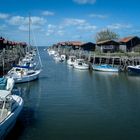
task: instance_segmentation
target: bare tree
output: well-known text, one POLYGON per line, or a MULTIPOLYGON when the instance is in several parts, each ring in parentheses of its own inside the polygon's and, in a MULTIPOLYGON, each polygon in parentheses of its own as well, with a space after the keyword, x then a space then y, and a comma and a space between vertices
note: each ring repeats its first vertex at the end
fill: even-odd
POLYGON ((114 32, 109 29, 108 29, 101 31, 96 34, 96 42, 105 41, 106 40, 110 40, 114 39, 114 40, 119 38, 119 35, 118 34, 114 32))

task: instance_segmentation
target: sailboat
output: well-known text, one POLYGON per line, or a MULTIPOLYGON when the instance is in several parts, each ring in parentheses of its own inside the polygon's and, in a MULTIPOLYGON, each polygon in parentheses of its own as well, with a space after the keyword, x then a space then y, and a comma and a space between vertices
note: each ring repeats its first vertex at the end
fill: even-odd
MULTIPOLYGON (((35 63, 36 64, 34 68, 33 66, 32 68, 28 65, 17 65, 13 66, 13 68, 7 73, 7 77, 13 77, 15 81, 15 83, 20 83, 32 81, 37 79, 42 70, 42 64, 39 52, 38 47, 36 47, 37 53, 37 55, 39 60, 37 60, 38 63, 37 64, 35 63)), ((31 46, 30 43, 30 22, 31 20, 29 16, 29 47, 31 46)), ((28 64, 30 63, 31 63, 30 59, 28 59, 28 63, 27 62, 26 60, 26 63, 23 64, 28 64)), ((22 60, 20 63, 22 64, 22 60)), ((29 52, 28 53, 29 55, 29 52)))

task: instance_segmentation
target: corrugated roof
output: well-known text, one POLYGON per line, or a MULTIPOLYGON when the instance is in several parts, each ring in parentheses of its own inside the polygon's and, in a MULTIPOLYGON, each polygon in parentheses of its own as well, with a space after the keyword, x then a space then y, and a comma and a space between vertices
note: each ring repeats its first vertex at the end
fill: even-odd
POLYGON ((124 42, 124 43, 128 42, 137 36, 128 36, 130 37, 126 37, 119 40, 119 42, 124 42))
POLYGON ((83 43, 79 41, 66 41, 64 42, 60 42, 56 44, 58 45, 62 45, 75 46, 81 46, 83 43))
POLYGON ((119 43, 117 41, 113 40, 103 40, 105 41, 101 41, 97 42, 97 45, 105 44, 106 43, 112 42, 119 43))

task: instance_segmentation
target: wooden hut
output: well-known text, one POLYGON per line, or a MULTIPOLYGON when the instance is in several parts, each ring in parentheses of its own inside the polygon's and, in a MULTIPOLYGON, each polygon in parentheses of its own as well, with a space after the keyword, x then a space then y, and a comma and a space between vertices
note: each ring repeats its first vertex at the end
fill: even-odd
POLYGON ((2 49, 6 48, 6 46, 5 39, 2 37, 0 37, 0 50, 4 50, 2 49))
POLYGON ((104 40, 106 41, 101 41, 96 43, 96 49, 102 51, 100 52, 108 53, 106 52, 111 52, 111 53, 119 51, 119 42, 118 42, 114 40, 104 40))
POLYGON ((139 46, 140 42, 140 38, 136 36, 129 36, 131 37, 127 37, 120 39, 119 43, 120 41, 120 49, 126 52, 130 52, 134 51, 137 46, 139 46))
POLYGON ((85 43, 81 45, 81 48, 86 51, 95 51, 95 46, 97 45, 91 42, 87 42, 89 43, 85 43))
POLYGON ((55 45, 58 47, 63 47, 61 46, 65 47, 68 46, 73 49, 75 50, 80 48, 80 47, 83 43, 79 41, 67 41, 63 42, 60 42, 55 45))

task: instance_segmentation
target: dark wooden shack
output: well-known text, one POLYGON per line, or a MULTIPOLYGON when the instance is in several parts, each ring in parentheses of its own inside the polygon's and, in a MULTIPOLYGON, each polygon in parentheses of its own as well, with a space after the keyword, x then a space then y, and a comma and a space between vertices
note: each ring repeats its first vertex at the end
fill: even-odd
POLYGON ((100 51, 105 53, 110 52, 112 53, 115 52, 119 51, 119 42, 118 42, 114 40, 104 40, 106 41, 101 41, 96 43, 96 49, 100 50, 100 51))
POLYGON ((85 50, 86 51, 95 51, 95 46, 97 45, 91 42, 87 42, 89 43, 83 43, 85 44, 81 45, 81 49, 85 50))
POLYGON ((0 37, 0 50, 4 50, 2 49, 7 47, 6 46, 5 39, 2 37, 0 37))
POLYGON ((80 47, 83 43, 79 41, 66 41, 64 42, 60 42, 55 45, 57 48, 60 47, 66 47, 66 46, 71 48, 75 50, 80 48, 80 47))
POLYGON ((120 41, 120 49, 126 52, 131 52, 135 50, 135 47, 139 46, 140 42, 140 38, 136 36, 129 36, 131 37, 127 37, 120 39, 119 43, 120 41))

